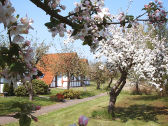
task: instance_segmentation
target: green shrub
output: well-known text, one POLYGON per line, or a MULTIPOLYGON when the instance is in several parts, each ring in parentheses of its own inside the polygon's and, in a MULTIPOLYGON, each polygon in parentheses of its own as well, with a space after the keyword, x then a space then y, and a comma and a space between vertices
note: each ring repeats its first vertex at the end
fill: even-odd
POLYGON ((6 83, 5 85, 4 83, 3 92, 7 92, 8 97, 9 96, 13 96, 14 95, 14 91, 13 84, 10 84, 6 83))
POLYGON ((61 93, 64 95, 64 98, 68 98, 73 99, 78 98, 79 100, 80 96, 80 91, 69 90, 65 90, 61 93))
POLYGON ((14 91, 15 95, 18 96, 28 96, 28 93, 25 87, 26 86, 20 85, 22 86, 18 86, 14 91))
POLYGON ((10 88, 9 84, 5 83, 7 84, 4 84, 3 91, 4 92, 9 92, 10 88))
POLYGON ((44 81, 35 79, 33 80, 32 81, 33 89, 36 95, 37 94, 48 94, 49 92, 49 87, 48 86, 44 81))

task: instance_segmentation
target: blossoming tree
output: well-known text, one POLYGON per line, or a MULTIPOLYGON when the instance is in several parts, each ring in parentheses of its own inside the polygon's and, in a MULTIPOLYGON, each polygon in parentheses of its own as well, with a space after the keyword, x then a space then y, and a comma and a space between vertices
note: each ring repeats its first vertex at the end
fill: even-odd
MULTIPOLYGON (((33 59, 34 53, 33 55, 33 50, 30 45, 30 41, 24 39, 23 34, 28 34, 29 29, 34 29, 31 27, 31 23, 33 23, 33 20, 27 17, 21 18, 19 21, 19 16, 14 16, 14 12, 15 10, 10 2, 11 1, 5 0, 7 1, 0 2, 0 23, 3 23, 8 35, 9 39, 9 47, 5 47, 5 46, 0 47, 0 66, 2 70, 0 74, 6 78, 7 79, 11 80, 11 83, 17 82, 18 80, 22 80, 23 84, 24 83, 28 81, 30 82, 32 78, 32 76, 36 74, 36 69, 34 66, 33 59)), ((27 87, 29 93, 30 99, 31 101, 33 93, 32 90, 32 85, 28 85, 27 87)))
MULTIPOLYGON (((50 15, 50 21, 45 24, 54 38, 58 33, 62 37, 66 33, 74 39, 79 39, 83 41, 83 44, 87 44, 93 49, 97 48, 98 41, 106 41, 108 34, 107 28, 112 24, 119 24, 123 27, 125 26, 131 28, 138 21, 148 21, 152 24, 157 25, 155 26, 161 25, 167 21, 167 12, 163 9, 162 2, 155 0, 155 2, 151 2, 147 5, 144 6, 145 13, 135 17, 131 15, 127 15, 127 13, 123 12, 116 16, 110 14, 109 10, 104 5, 104 0, 82 0, 77 3, 76 1, 74 10, 68 13, 67 16, 63 16, 59 13, 67 8, 61 4, 61 0, 29 0, 34 4, 46 12, 46 14, 50 15), (147 13, 148 19, 139 19, 147 13), (71 26, 71 30, 67 30, 67 26, 71 26)), ((33 50, 30 46, 30 41, 26 41, 23 36, 23 34, 28 34, 29 30, 32 29, 31 25, 33 22, 33 20, 27 17, 19 19, 19 15, 15 16, 14 13, 15 10, 9 0, 0 0, 0 23, 2 23, 7 31, 9 38, 10 48, 2 47, 0 50, 0 66, 2 70, 1 74, 6 78, 10 79, 13 81, 21 80, 24 82, 31 81, 33 75, 37 73, 32 59, 33 55, 33 50)), ((30 84, 30 91, 29 89, 30 98, 31 100, 32 94, 32 87, 30 84)))
POLYGON ((108 29, 112 36, 108 36, 106 41, 100 41, 97 50, 100 53, 97 53, 106 56, 107 60, 107 65, 109 69, 109 70, 113 71, 117 69, 118 70, 119 70, 121 74, 120 78, 116 84, 111 88, 110 94, 110 98, 108 111, 114 116, 114 112, 115 104, 117 97, 126 83, 127 75, 128 77, 128 72, 132 69, 139 75, 143 78, 150 80, 151 84, 155 85, 158 88, 162 88, 163 82, 164 84, 163 79, 162 77, 167 74, 168 64, 168 59, 166 50, 167 50, 166 44, 164 40, 160 40, 159 41, 157 36, 153 38, 149 35, 151 35, 151 31, 145 34, 142 32, 140 32, 144 29, 140 26, 136 28, 127 29, 124 33, 121 28, 117 28, 117 27, 112 26, 108 29), (148 41, 152 44, 153 48, 149 48, 147 44, 148 41))
MULTIPOLYGON (((66 33, 67 33, 75 39, 79 39, 83 41, 83 44, 86 44, 92 47, 95 47, 95 44, 99 41, 103 39, 106 39, 106 29, 109 25, 114 24, 120 24, 121 26, 125 26, 130 27, 138 21, 148 21, 152 24, 161 24, 166 22, 167 21, 166 16, 167 14, 163 8, 162 3, 161 1, 155 0, 155 2, 151 2, 147 5, 144 6, 143 10, 145 10, 145 13, 135 17, 131 15, 127 15, 127 12, 121 12, 119 15, 115 16, 111 14, 110 13, 108 8, 105 8, 104 4, 104 0, 81 0, 80 2, 76 2, 74 3, 75 7, 74 10, 67 13, 67 16, 63 16, 59 13, 67 8, 65 6, 61 4, 61 0, 30 0, 30 1, 43 10, 51 17, 49 22, 45 24, 49 30, 52 34, 53 37, 57 35, 58 34, 62 37, 66 33), (148 19, 140 19, 140 18, 147 13, 148 19), (73 29, 67 30, 67 26, 69 26, 73 29)), ((131 3, 132 0, 130 0, 131 3)))

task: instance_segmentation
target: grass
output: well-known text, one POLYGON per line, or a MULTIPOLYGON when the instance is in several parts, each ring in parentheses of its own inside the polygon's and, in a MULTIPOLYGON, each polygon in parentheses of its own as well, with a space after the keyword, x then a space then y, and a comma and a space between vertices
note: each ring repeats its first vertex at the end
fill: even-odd
MULTIPOLYGON (((18 101, 23 102, 30 103, 30 102, 28 98, 29 97, 19 97, 14 96, 10 97, 0 97, 0 115, 5 115, 11 113, 16 112, 19 110, 16 108, 11 108, 13 103, 14 103, 18 101)), ((44 106, 48 105, 55 104, 55 102, 49 100, 49 99, 37 97, 34 97, 34 99, 31 103, 35 104, 36 105, 44 106)))
MULTIPOLYGON (((118 98, 117 100, 116 109, 116 119, 112 120, 111 116, 107 114, 107 109, 109 97, 108 96, 104 96, 87 102, 82 103, 69 107, 58 110, 38 117, 39 121, 37 122, 32 122, 32 126, 67 126, 70 124, 77 123, 79 116, 82 115, 89 117, 89 121, 88 126, 168 126, 168 104, 167 97, 165 97, 159 98, 158 96, 150 95, 130 95, 130 94, 126 92, 122 92, 118 98)), ((19 124, 17 123, 12 123, 8 125, 11 126, 16 126, 19 124)))
MULTIPOLYGON (((10 97, 0 97, 0 115, 6 115, 10 113, 16 112, 19 110, 16 108, 11 108, 12 104, 16 102, 16 101, 25 102, 29 103, 28 97, 19 97, 14 96, 10 97)), ((48 97, 54 95, 64 90, 65 89, 55 88, 51 88, 51 93, 48 95, 39 95, 44 97, 34 97, 34 100, 31 102, 36 105, 45 106, 53 104, 56 104, 56 102, 52 101, 46 97, 48 97)), ((105 89, 96 90, 96 84, 93 82, 92 81, 90 86, 86 86, 86 90, 85 92, 83 87, 79 87, 73 88, 71 89, 81 91, 81 97, 79 98, 83 98, 93 96, 99 94, 106 91, 105 90, 105 89)))
MULTIPOLYGON (((115 121, 112 122, 121 121, 119 122, 128 124, 127 123, 131 126, 135 125, 136 126, 146 125, 149 126, 168 126, 168 98, 166 97, 161 97, 154 95, 133 95, 125 94, 125 96, 126 98, 118 102, 117 102, 115 114, 116 114, 116 118, 115 121)), ((96 119, 111 121, 112 121, 113 118, 108 113, 106 108, 101 108, 103 109, 97 109, 92 112, 92 117, 96 119)))
MULTIPOLYGON (((77 120, 80 115, 86 115, 87 117, 91 117, 90 112, 90 110, 94 110, 96 106, 97 107, 102 106, 107 103, 108 99, 108 97, 100 97, 102 98, 98 98, 95 100, 82 103, 69 107, 55 111, 52 112, 45 115, 41 116, 38 117, 39 121, 37 123, 35 122, 32 123, 32 126, 47 126, 45 125, 52 126, 68 126, 70 124, 77 123, 77 120)), ((19 124, 17 123, 11 123, 13 124, 9 124, 9 126, 16 126, 19 124)))

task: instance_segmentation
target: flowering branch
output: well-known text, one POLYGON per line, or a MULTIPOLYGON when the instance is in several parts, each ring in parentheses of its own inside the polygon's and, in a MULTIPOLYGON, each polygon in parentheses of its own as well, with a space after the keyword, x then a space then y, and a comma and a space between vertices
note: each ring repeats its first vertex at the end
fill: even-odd
POLYGON ((35 5, 43 10, 52 17, 54 17, 54 18, 59 20, 61 22, 67 24, 73 28, 75 28, 77 24, 73 23, 71 23, 73 22, 67 19, 69 18, 65 17, 64 17, 58 14, 58 12, 52 9, 47 5, 44 3, 43 3, 39 0, 30 0, 31 2, 35 4, 35 5))
POLYGON ((59 33, 60 37, 63 37, 65 32, 66 33, 75 40, 78 39, 82 40, 84 45, 86 44, 93 48, 97 47, 96 46, 96 43, 101 40, 106 40, 106 35, 108 34, 106 30, 109 25, 115 24, 119 24, 123 27, 125 27, 128 23, 127 27, 130 28, 136 25, 138 21, 142 21, 149 22, 155 25, 158 24, 160 25, 168 21, 166 17, 167 13, 162 8, 162 3, 155 0, 155 2, 151 2, 142 9, 145 10, 145 13, 141 14, 135 18, 131 15, 127 15, 127 11, 124 15, 124 12, 120 13, 117 17, 113 16, 109 13, 109 9, 104 7, 104 1, 102 0, 94 0, 96 1, 89 0, 85 0, 78 3, 76 1, 75 6, 76 6, 73 11, 68 13, 68 15, 64 17, 65 16, 60 15, 61 9, 65 11, 65 6, 60 4, 60 0, 29 0, 33 3, 38 7, 45 11, 45 12, 51 16, 50 20, 51 21, 45 24, 54 37, 59 33), (149 19, 140 19, 143 15, 148 14, 149 19), (71 26, 72 30, 68 31, 67 32, 66 26, 67 25, 71 26), (120 21, 116 22, 113 20, 116 19, 120 21))

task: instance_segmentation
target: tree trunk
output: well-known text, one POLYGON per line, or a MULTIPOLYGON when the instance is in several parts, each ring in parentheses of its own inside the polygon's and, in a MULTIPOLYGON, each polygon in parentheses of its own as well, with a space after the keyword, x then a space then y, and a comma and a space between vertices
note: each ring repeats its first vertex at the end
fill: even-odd
POLYGON ((139 81, 137 79, 136 84, 136 94, 140 94, 139 85, 139 81))
POLYGON ((33 99, 33 88, 32 83, 30 83, 29 96, 29 101, 32 101, 33 99))
POLYGON ((121 74, 121 76, 119 80, 116 85, 114 85, 111 89, 110 93, 110 97, 108 109, 108 113, 112 115, 112 117, 115 117, 115 105, 118 94, 119 95, 123 88, 126 83, 127 73, 126 71, 122 71, 121 74))
POLYGON ((82 77, 81 75, 81 85, 82 87, 85 86, 84 79, 83 75, 82 77))
POLYGON ((110 97, 108 109, 108 113, 112 114, 112 117, 115 117, 115 112, 114 114, 115 108, 116 99, 117 97, 113 88, 111 88, 110 95, 110 97))
POLYGON ((71 78, 70 73, 67 73, 68 81, 67 88, 69 91, 70 87, 70 76, 71 78))
POLYGON ((85 77, 81 76, 81 85, 84 89, 85 92, 86 90, 86 84, 84 82, 84 78, 85 77))
POLYGON ((108 85, 108 88, 110 88, 113 81, 113 77, 111 77, 108 85))
POLYGON ((99 90, 100 88, 100 84, 101 83, 97 82, 97 88, 95 89, 99 90))
POLYGON ((14 96, 14 85, 12 81, 11 82, 11 83, 9 87, 9 90, 8 95, 10 96, 14 96))
POLYGON ((33 93, 29 93, 29 101, 33 101, 33 93))

